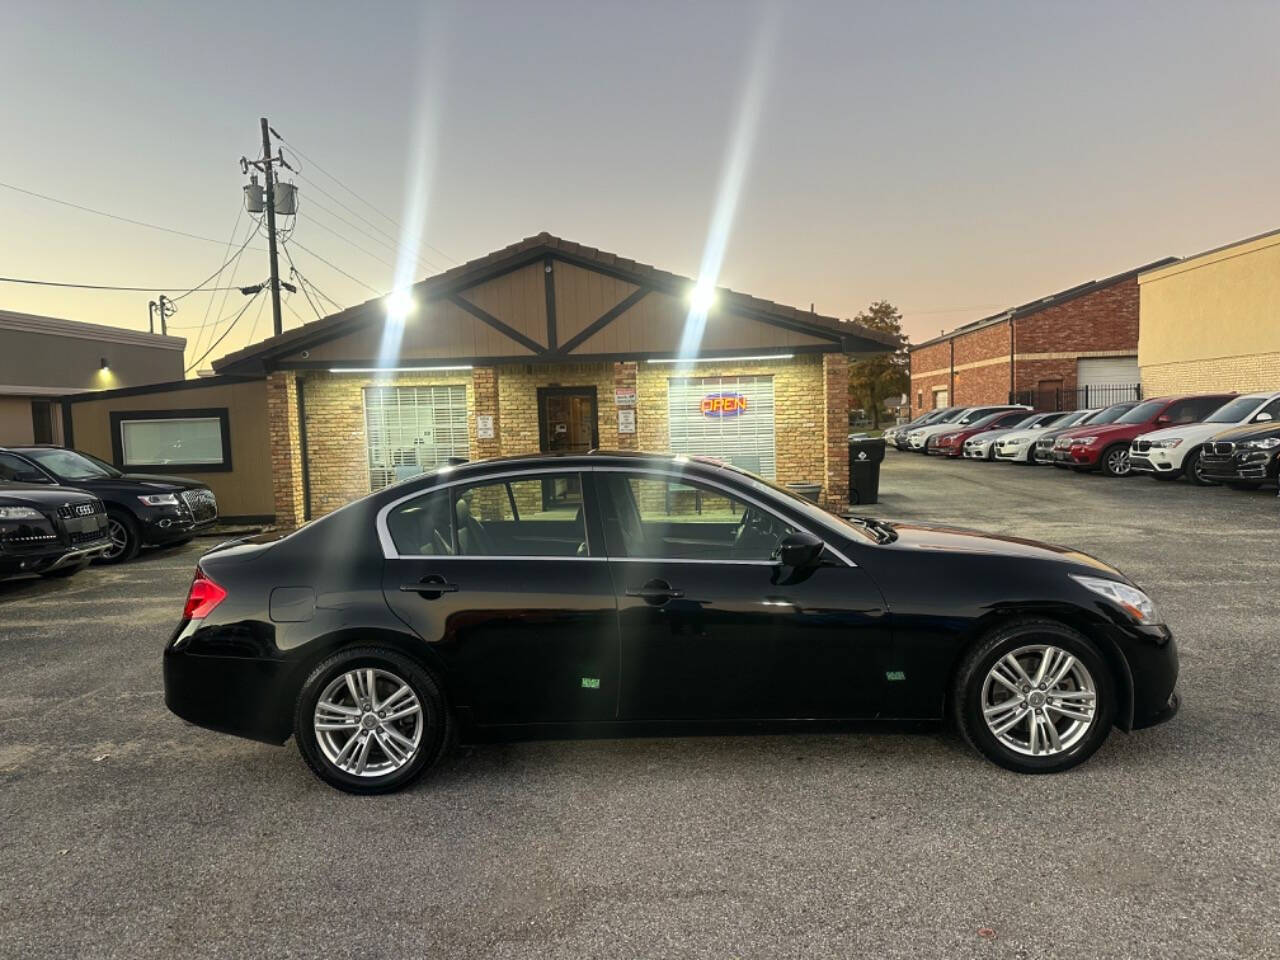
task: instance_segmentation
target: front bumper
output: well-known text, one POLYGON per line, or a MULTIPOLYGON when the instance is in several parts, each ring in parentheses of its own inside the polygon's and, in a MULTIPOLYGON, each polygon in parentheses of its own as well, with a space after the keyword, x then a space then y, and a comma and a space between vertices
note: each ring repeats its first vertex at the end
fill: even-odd
POLYGON ((0 577, 19 576, 25 574, 44 574, 96 558, 110 547, 110 539, 104 536, 100 539, 70 546, 61 543, 45 548, 16 552, 0 552, 0 577))
POLYGON ((1132 471, 1155 474, 1175 474, 1181 471, 1181 459, 1175 464, 1166 448, 1150 448, 1140 451, 1131 446, 1130 451, 1130 463, 1132 471))
POLYGON ((1257 482, 1276 478, 1280 470, 1280 455, 1262 450, 1242 450, 1229 455, 1218 455, 1205 451, 1201 457, 1201 475, 1208 479, 1224 482, 1257 482))
POLYGON ((978 459, 985 460, 990 458, 991 452, 991 448, 989 444, 970 444, 966 443, 963 450, 963 457, 970 459, 978 459))
POLYGON ((995 448, 994 459, 1009 461, 1013 461, 1020 460, 1026 457, 1028 450, 1029 442, 1024 442, 1020 443, 998 443, 995 448))
POLYGON ((1052 453, 1052 462, 1073 467, 1088 468, 1097 467, 1101 451, 1083 446, 1073 446, 1065 449, 1054 447, 1052 453))

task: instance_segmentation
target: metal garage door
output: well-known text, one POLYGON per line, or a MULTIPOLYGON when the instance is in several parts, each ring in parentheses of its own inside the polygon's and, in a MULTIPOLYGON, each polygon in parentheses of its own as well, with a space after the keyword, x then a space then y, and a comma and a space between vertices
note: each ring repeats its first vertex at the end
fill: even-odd
POLYGON ((1120 385, 1133 385, 1140 382, 1140 374, 1136 355, 1126 357, 1082 358, 1077 360, 1077 383, 1079 387, 1108 387, 1120 385))

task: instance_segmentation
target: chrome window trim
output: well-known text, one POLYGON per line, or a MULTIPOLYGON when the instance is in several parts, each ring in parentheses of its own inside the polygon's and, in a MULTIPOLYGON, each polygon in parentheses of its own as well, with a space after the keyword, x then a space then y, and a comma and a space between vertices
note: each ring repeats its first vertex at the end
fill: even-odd
MULTIPOLYGON (((807 526, 783 516, 776 510, 756 497, 700 475, 691 477, 682 471, 666 468, 643 466, 599 466, 592 465, 575 468, 555 467, 539 467, 511 470, 471 477, 462 477, 409 493, 392 501, 380 508, 376 517, 376 527, 384 559, 570 561, 606 561, 662 563, 708 563, 774 566, 773 560, 729 560, 666 558, 517 556, 447 555, 429 555, 399 554, 389 532, 387 516, 394 508, 407 501, 462 484, 478 484, 507 478, 550 474, 615 472, 651 474, 680 482, 691 479, 716 489, 730 497, 752 504, 782 522, 816 536, 807 526)), ((857 563, 831 544, 827 537, 820 537, 828 550, 850 568, 857 568, 857 563)))

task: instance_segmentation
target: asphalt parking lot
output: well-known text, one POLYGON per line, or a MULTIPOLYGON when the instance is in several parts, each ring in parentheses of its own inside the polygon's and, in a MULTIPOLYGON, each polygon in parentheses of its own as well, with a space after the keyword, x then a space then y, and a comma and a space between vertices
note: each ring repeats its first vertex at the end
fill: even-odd
POLYGON ((1115 563, 1149 589, 1181 646, 1183 710, 1171 723, 1132 735, 1115 734, 1089 764, 1058 777, 1024 778, 982 762, 949 733, 564 742, 490 746, 456 757, 404 794, 366 799, 338 794, 313 778, 296 753, 187 727, 164 709, 159 652, 179 612, 200 543, 66 580, 0 584, 0 955, 7 957, 748 957, 1259 957, 1280 955, 1280 659, 1276 648, 1279 506, 1271 490, 1253 494, 999 464, 945 462, 889 453, 878 515, 939 520, 1071 544, 1115 563))

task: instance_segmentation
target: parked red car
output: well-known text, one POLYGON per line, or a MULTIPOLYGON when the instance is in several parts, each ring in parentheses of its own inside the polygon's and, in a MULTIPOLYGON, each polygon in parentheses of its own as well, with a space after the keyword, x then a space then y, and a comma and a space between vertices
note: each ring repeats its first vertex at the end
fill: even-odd
POLYGON ((951 457, 961 457, 965 440, 979 433, 1011 427, 1025 419, 1034 412, 1029 408, 1018 406, 990 414, 953 432, 944 433, 937 437, 936 444, 931 448, 927 448, 927 453, 951 457))
POLYGON ((1128 446, 1135 437, 1167 426, 1200 421, 1236 394, 1226 393, 1153 398, 1138 404, 1114 422, 1099 426, 1082 426, 1065 432, 1056 438, 1052 452, 1054 463, 1069 466, 1081 472, 1099 470, 1110 476, 1127 476, 1131 471, 1128 446))

